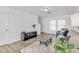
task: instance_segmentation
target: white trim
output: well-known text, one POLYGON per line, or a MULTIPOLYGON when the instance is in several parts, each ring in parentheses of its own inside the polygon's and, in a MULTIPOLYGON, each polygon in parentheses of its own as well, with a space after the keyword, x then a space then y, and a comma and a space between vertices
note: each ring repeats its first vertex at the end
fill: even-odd
POLYGON ((21 41, 19 39, 17 40, 17 39, 12 41, 6 42, 4 42, 0 43, 0 46, 7 44, 9 44, 13 43, 17 41, 21 41))

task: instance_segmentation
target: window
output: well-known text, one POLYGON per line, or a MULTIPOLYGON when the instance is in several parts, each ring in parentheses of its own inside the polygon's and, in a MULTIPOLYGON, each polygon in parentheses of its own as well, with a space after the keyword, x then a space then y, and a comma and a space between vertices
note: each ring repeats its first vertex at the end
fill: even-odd
POLYGON ((63 28, 65 28, 65 19, 61 19, 57 20, 51 20, 49 23, 49 30, 54 30, 52 31, 61 30, 63 28))
POLYGON ((58 26, 58 30, 62 30, 60 29, 65 28, 65 20, 61 19, 62 20, 57 20, 58 26))
POLYGON ((49 29, 52 30, 56 30, 56 20, 53 20, 49 22, 49 29))

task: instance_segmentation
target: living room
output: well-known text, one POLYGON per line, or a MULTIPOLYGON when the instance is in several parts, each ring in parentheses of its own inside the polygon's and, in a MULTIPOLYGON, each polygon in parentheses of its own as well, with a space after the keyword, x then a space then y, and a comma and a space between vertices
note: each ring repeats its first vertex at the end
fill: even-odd
MULTIPOLYGON (((57 31, 63 31, 60 29, 64 28, 68 29, 69 33, 68 32, 69 39, 68 37, 69 42, 73 43, 74 47, 70 50, 74 50, 71 52, 78 53, 79 51, 78 41, 79 32, 78 34, 79 30, 78 32, 79 26, 79 20, 78 22, 79 16, 79 7, 77 6, 0 6, 0 33, 1 31, 0 36, 0 52, 3 53, 54 53, 57 51, 54 51, 54 44, 57 38, 56 39, 56 35, 57 31), (43 40, 40 40, 41 39, 43 40)), ((59 36, 61 35, 60 33, 59 36)))

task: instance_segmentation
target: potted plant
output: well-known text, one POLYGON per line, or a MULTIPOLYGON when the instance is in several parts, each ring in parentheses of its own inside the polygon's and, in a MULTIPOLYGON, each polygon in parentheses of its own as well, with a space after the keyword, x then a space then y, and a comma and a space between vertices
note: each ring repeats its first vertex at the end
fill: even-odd
POLYGON ((56 52, 67 53, 71 52, 74 47, 74 44, 72 44, 69 42, 64 42, 61 40, 59 39, 61 38, 57 38, 57 39, 54 45, 55 51, 56 52))

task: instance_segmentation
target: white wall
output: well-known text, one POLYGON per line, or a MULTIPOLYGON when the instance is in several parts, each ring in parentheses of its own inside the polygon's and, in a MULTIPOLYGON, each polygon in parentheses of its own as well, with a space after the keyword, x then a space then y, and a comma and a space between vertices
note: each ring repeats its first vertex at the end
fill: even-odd
POLYGON ((50 17, 42 19, 42 32, 51 33, 52 34, 56 32, 54 31, 50 31, 49 28, 49 21, 53 20, 64 19, 66 20, 66 28, 70 28, 69 29, 71 28, 71 23, 70 16, 62 16, 58 17, 50 17))
POLYGON ((71 25, 74 26, 79 26, 79 13, 74 13, 76 14, 72 14, 71 17, 71 25))
MULTIPOLYGON (((21 39, 21 32, 24 31, 28 32, 33 31, 32 25, 35 24, 37 24, 37 28, 38 26, 38 21, 37 16, 36 16, 26 13, 25 12, 13 9, 11 9, 10 12, 10 39, 14 41, 22 40, 21 39)), ((37 30, 38 32, 38 29, 37 30)))
POLYGON ((79 13, 75 13, 75 14, 70 15, 71 19, 72 30, 76 32, 79 32, 79 13))
MULTIPOLYGON (((9 34, 9 37, 8 37, 9 39, 8 39, 8 42, 4 42, 3 44, 6 44, 6 43, 11 43, 11 42, 14 42, 19 40, 21 40, 21 33, 22 31, 30 32, 30 31, 33 31, 33 28, 32 27, 33 24, 36 24, 36 31, 39 31, 38 27, 39 27, 39 23, 38 23, 38 16, 36 16, 32 14, 30 14, 23 11, 17 10, 17 9, 13 9, 9 7, 0 7, 0 14, 4 16, 3 19, 5 19, 5 16, 6 16, 6 19, 8 16, 9 18, 5 20, 5 22, 4 23, 8 24, 9 23, 9 25, 7 25, 8 31, 7 32, 9 32, 9 33, 7 33, 7 34, 9 34), (9 19, 9 21, 8 20, 9 19), (3 14, 4 14, 4 15, 3 14)), ((2 40, 7 41, 6 36, 2 38, 5 38, 5 39, 1 39, 0 41, 2 40)), ((6 29, 5 30, 3 30, 3 32, 6 32, 6 29)), ((3 26, 3 25, 5 26, 4 24, 2 25, 3 26)), ((3 45, 0 43, 1 45, 3 45)), ((6 34, 6 33, 5 33, 6 34)))

